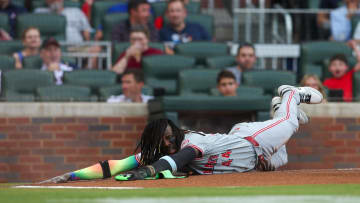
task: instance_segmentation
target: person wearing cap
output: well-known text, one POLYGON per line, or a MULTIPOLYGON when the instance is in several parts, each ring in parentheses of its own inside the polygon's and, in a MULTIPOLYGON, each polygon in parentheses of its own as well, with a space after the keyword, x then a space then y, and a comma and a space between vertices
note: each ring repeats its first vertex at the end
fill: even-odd
POLYGON ((56 80, 56 85, 60 85, 63 83, 62 80, 63 75, 64 71, 71 71, 74 69, 73 68, 61 62, 61 54, 62 56, 60 45, 56 39, 51 37, 51 38, 46 39, 43 43, 40 52, 40 56, 42 59, 43 63, 41 69, 41 70, 54 72, 54 76, 56 80))

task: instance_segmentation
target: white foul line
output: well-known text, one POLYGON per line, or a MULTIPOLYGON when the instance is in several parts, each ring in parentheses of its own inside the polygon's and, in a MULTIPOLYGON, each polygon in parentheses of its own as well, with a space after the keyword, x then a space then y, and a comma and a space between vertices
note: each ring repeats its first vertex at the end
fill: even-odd
POLYGON ((58 189, 116 189, 120 190, 137 189, 144 189, 141 187, 92 187, 74 186, 29 186, 23 185, 25 186, 14 186, 14 188, 41 188, 58 189))

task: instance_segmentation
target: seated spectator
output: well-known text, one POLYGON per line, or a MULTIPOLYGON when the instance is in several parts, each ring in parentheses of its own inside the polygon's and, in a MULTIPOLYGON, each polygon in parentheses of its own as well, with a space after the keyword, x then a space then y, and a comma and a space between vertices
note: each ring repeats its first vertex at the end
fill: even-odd
POLYGON ((90 33, 92 29, 89 24, 88 20, 82 11, 78 8, 73 7, 69 8, 64 8, 64 0, 46 0, 46 2, 48 6, 48 8, 38 8, 34 11, 37 13, 53 13, 60 14, 66 17, 66 41, 72 43, 79 43, 84 41, 85 40, 90 40, 90 33))
POLYGON ((142 94, 142 89, 144 85, 144 77, 142 71, 138 70, 127 70, 123 75, 121 79, 122 88, 123 94, 116 96, 114 95, 108 98, 107 102, 110 103, 126 102, 141 103, 146 103, 151 99, 153 99, 153 97, 142 94))
POLYGON ((22 50, 13 54, 13 56, 15 60, 15 69, 19 69, 23 68, 23 64, 22 64, 24 57, 34 56, 39 54, 39 51, 41 44, 40 32, 38 28, 33 27, 29 27, 23 32, 22 37, 22 41, 24 47, 26 47, 22 50))
POLYGON ((165 42, 172 43, 173 46, 179 43, 184 43, 194 41, 207 41, 211 40, 210 36, 204 28, 199 24, 187 22, 185 20, 187 16, 187 12, 185 3, 181 0, 170 0, 167 5, 165 16, 169 21, 168 25, 166 25, 161 29, 159 34, 160 36, 160 41, 165 42))
POLYGON ((351 19, 355 14, 359 14, 359 0, 344 0, 345 4, 345 6, 340 7, 332 11, 331 11, 330 15, 331 29, 331 38, 332 40, 345 42, 349 40, 351 37, 351 29, 352 31, 351 23, 351 19))
POLYGON ((42 59, 43 63, 41 69, 42 70, 46 71, 45 70, 54 72, 54 75, 56 82, 57 85, 61 85, 63 82, 62 83, 62 78, 65 70, 66 71, 71 71, 74 69, 73 68, 61 62, 61 54, 62 56, 60 45, 56 39, 54 38, 49 38, 43 42, 40 52, 40 56, 42 59))
POLYGON ((360 61, 359 54, 360 52, 356 49, 358 62, 357 63, 353 69, 349 70, 349 67, 348 62, 345 56, 346 55, 340 54, 335 55, 330 59, 330 63, 328 69, 332 76, 331 78, 326 79, 323 83, 330 91, 333 90, 342 90, 343 100, 348 102, 352 101, 353 95, 353 76, 355 72, 360 70, 360 61))
MULTIPOLYGON (((329 13, 319 12, 317 15, 317 25, 320 39, 329 39, 330 35, 330 22, 329 13)), ((334 9, 338 8, 342 0, 321 0, 320 3, 319 8, 322 9, 334 9)))
POLYGON ((318 90, 322 94, 324 99, 323 98, 323 103, 326 102, 326 96, 325 89, 322 83, 318 77, 317 75, 313 74, 305 74, 300 82, 300 86, 306 86, 311 87, 318 90))
POLYGON ((245 44, 240 45, 237 52, 236 59, 238 65, 235 67, 231 67, 226 69, 231 72, 235 75, 237 83, 240 85, 241 84, 242 72, 251 70, 255 68, 256 59, 255 50, 254 46, 252 44, 248 43, 243 43, 245 44))
MULTIPOLYGON (((15 36, 16 18, 19 15, 27 12, 25 8, 20 6, 18 6, 12 3, 11 0, 0 0, 0 13, 4 13, 8 15, 9 22, 10 26, 10 33, 8 33, 13 39, 15 36)), ((4 35, 4 33, 1 33, 1 35, 4 35)), ((3 30, 2 32, 4 32, 3 30)))
POLYGON ((132 28, 130 34, 130 47, 120 55, 116 63, 112 68, 112 70, 118 74, 122 74, 126 69, 141 69, 141 61, 143 57, 147 56, 164 54, 161 50, 149 47, 149 34, 148 30, 144 27, 139 25, 132 28))
POLYGON ((149 39, 151 41, 158 41, 158 33, 156 29, 153 24, 149 21, 150 15, 150 10, 151 8, 149 3, 145 0, 133 0, 128 3, 128 10, 129 18, 121 22, 114 27, 112 31, 112 41, 119 42, 125 42, 129 41, 130 32, 132 27, 137 25, 141 25, 146 27, 149 31, 150 32, 149 39))
POLYGON ((217 88, 221 95, 224 96, 237 96, 237 91, 238 85, 236 81, 236 79, 233 73, 229 71, 225 70, 224 70, 220 72, 217 77, 217 88))

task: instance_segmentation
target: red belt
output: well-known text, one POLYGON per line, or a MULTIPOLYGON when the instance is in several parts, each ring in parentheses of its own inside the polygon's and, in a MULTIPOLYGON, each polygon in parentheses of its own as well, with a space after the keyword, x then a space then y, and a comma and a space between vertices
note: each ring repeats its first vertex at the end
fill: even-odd
MULTIPOLYGON (((259 143, 251 136, 247 136, 249 137, 245 137, 243 138, 250 142, 253 146, 258 147, 259 147, 259 143)), ((260 161, 264 161, 264 157, 261 153, 261 155, 258 155, 259 162, 260 161)))

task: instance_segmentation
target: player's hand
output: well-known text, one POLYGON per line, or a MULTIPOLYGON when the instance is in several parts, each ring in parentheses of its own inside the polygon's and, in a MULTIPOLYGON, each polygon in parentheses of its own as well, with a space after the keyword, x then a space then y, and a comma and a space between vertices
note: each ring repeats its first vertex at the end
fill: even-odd
POLYGON ((260 158, 259 163, 256 168, 258 169, 256 170, 265 171, 275 171, 275 167, 271 164, 271 162, 264 159, 261 160, 260 158))
POLYGON ((50 183, 65 183, 70 180, 71 174, 72 173, 68 173, 58 176, 55 177, 41 182, 39 182, 39 184, 50 183))

